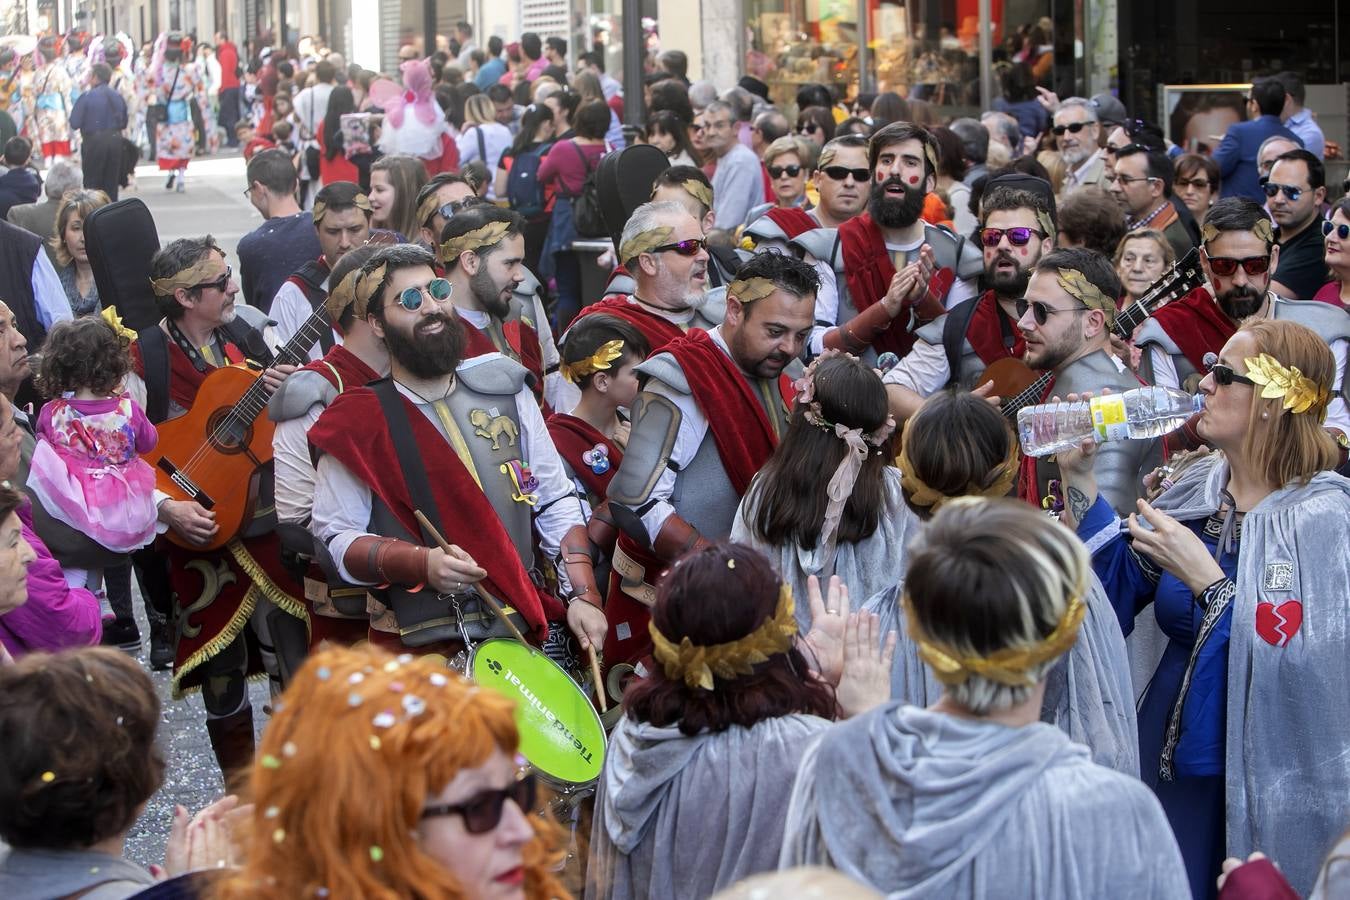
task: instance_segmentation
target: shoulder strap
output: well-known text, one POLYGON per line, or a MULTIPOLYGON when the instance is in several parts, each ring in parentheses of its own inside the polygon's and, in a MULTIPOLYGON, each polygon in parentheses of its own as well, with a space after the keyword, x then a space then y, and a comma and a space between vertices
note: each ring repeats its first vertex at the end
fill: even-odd
POLYGON ((585 153, 575 139, 568 141, 583 163, 584 171, 583 180, 591 175, 592 168, 585 153))
POLYGON ((147 395, 146 416, 153 425, 161 423, 168 418, 170 367, 167 336, 157 324, 138 333, 138 338, 147 395))
POLYGON ((229 340, 245 352, 246 357, 265 366, 271 365, 274 360, 274 355, 263 339, 261 332, 237 317, 220 328, 229 340))
MULTIPOLYGON (((399 464, 411 498, 419 498, 423 514, 443 535, 445 531, 425 467, 412 435, 412 424, 409 420, 402 398, 396 388, 392 378, 386 378, 369 385, 378 399, 389 426, 391 437, 399 464)), ((439 546, 434 538, 419 524, 424 543, 430 547, 439 546)))
POLYGON ((486 167, 488 163, 486 156, 486 150, 485 139, 483 135, 483 127, 481 124, 475 126, 474 130, 481 160, 486 167))
POLYGON ((959 368, 965 336, 982 297, 978 295, 971 300, 948 312, 944 325, 942 337, 943 345, 949 369, 948 385, 957 383, 960 373, 959 368))

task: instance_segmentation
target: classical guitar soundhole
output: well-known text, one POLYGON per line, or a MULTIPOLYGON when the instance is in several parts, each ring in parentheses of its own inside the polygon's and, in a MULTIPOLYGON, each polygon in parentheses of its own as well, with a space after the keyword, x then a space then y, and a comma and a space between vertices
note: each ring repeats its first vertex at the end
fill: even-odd
POLYGON ((208 438, 212 447, 223 455, 234 455, 247 452, 252 435, 252 423, 241 423, 237 417, 231 415, 232 407, 222 407, 213 412, 208 421, 207 428, 208 438))

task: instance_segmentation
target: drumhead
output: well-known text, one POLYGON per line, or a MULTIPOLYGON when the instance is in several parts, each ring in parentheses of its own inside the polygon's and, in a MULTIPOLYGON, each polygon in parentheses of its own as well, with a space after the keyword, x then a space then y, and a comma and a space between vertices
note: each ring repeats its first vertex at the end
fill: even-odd
POLYGON ((605 732, 590 700, 567 674, 541 651, 509 639, 493 639, 477 644, 470 658, 469 673, 475 683, 515 701, 515 720, 520 733, 520 753, 541 773, 564 784, 580 786, 594 782, 600 774, 605 755, 605 732))

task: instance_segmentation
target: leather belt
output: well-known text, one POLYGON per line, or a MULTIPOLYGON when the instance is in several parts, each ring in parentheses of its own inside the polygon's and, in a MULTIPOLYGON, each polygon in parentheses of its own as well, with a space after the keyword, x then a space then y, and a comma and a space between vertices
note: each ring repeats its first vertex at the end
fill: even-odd
POLYGON ((645 567, 627 555, 620 546, 616 546, 613 554, 612 570, 620 575, 620 589, 623 593, 647 607, 653 607, 656 600, 656 588, 645 580, 645 567))

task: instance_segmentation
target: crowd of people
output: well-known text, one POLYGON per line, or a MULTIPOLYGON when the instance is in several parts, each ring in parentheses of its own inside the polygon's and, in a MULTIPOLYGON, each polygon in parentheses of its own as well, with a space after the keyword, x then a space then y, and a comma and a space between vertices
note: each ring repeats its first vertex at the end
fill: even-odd
POLYGON ((466 22, 429 58, 405 47, 398 73, 368 73, 312 41, 298 53, 162 34, 134 65, 122 40, 83 43, 44 38, 15 70, 39 85, 5 151, 0 233, 0 895, 17 898, 151 896, 166 886, 191 897, 729 897, 811 889, 836 897, 1350 897, 1350 660, 1347 348, 1350 344, 1350 199, 1332 199, 1324 161, 1340 153, 1303 107, 1303 82, 1288 71, 1253 81, 1247 112, 1208 154, 1184 153, 1111 96, 1008 98, 979 117, 941 121, 936 106, 892 92, 843 98, 809 83, 782 109, 753 75, 730 87, 690 81, 681 51, 653 55, 641 87, 645 123, 625 124, 625 87, 560 38, 478 42, 466 22), (151 151, 180 192, 191 158, 220 143, 243 150, 247 199, 264 219, 229 258, 210 233, 167 240, 140 273, 159 320, 132 331, 106 296, 137 260, 91 258, 84 222, 117 199, 138 154, 151 151), (124 857, 126 836, 165 777, 159 698, 139 663, 134 581, 150 625, 150 667, 170 670, 173 698, 198 691, 226 794, 200 812, 176 807, 163 867, 147 870, 124 857), (1029 405, 1092 403, 1092 437, 1068 429, 1053 456, 1023 445, 1014 421, 1029 405), (1116 396, 1147 385, 1193 396, 1194 415, 1144 422, 1116 396), (615 161, 648 160, 615 191, 594 174, 615 161), (248 681, 270 681, 260 744, 248 681))

